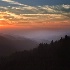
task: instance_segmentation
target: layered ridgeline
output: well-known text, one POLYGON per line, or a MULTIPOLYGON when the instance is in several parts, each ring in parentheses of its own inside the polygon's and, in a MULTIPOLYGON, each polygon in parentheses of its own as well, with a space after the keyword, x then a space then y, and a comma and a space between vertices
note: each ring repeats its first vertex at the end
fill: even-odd
POLYGON ((8 56, 4 57, 1 57, 0 60, 0 66, 1 70, 29 70, 27 69, 34 70, 70 70, 70 36, 67 36, 66 34, 65 38, 60 37, 62 38, 61 39, 57 41, 53 42, 53 39, 50 44, 44 43, 40 43, 38 47, 33 49, 34 50, 25 51, 21 52, 17 52, 7 57, 8 56))
POLYGON ((38 43, 30 39, 22 37, 17 36, 13 36, 4 34, 0 34, 0 56, 7 55, 9 55, 15 52, 20 51, 28 50, 34 48, 38 45, 38 43))

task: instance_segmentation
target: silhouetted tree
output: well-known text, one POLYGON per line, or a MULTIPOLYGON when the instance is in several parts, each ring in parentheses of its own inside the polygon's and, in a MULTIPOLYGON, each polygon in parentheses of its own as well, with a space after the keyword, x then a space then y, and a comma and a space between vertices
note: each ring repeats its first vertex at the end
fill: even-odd
POLYGON ((53 39, 51 42, 51 46, 53 43, 53 39))

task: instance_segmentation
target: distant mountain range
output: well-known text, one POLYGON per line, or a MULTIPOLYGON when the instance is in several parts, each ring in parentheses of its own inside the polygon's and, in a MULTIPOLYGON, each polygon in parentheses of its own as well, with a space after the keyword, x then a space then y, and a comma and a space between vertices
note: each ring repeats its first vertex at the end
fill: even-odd
POLYGON ((31 49, 35 47, 37 47, 38 43, 34 41, 29 39, 16 36, 16 37, 10 35, 0 34, 0 55, 8 55, 14 52, 19 51, 27 50, 31 49))

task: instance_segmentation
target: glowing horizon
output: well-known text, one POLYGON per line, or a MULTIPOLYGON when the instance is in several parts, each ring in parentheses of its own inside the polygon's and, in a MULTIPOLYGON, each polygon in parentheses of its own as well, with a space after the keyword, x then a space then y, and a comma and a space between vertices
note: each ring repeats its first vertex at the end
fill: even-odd
MULTIPOLYGON (((58 26, 60 30, 61 27, 65 27, 66 25, 66 28, 70 28, 70 22, 69 24, 70 20, 68 19, 64 19, 67 18, 62 15, 58 14, 50 14, 52 15, 48 14, 22 14, 24 15, 20 15, 24 18, 22 19, 18 17, 20 19, 15 18, 15 20, 11 19, 12 18, 8 19, 7 19, 2 16, 4 18, 0 18, 0 26, 5 26, 3 25, 7 26, 6 25, 10 26, 8 25, 12 26, 16 25, 14 26, 20 26, 18 27, 23 26, 25 27, 28 28, 26 27, 31 28, 35 28, 33 29, 38 28, 44 28, 44 26, 47 30, 47 27, 52 28, 50 29, 54 28, 58 28, 58 26), (16 21, 16 19, 17 19, 17 20, 16 21)), ((2 14, 3 14, 3 13, 2 12, 2 14)), ((15 16, 14 15, 14 17, 15 17, 15 16)))

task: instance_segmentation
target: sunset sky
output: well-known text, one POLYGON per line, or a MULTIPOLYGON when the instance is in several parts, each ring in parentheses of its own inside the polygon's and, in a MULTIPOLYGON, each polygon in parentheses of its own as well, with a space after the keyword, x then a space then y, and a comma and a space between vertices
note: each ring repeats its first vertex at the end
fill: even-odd
POLYGON ((0 29, 15 28, 31 29, 70 29, 70 0, 0 0, 0 29))

